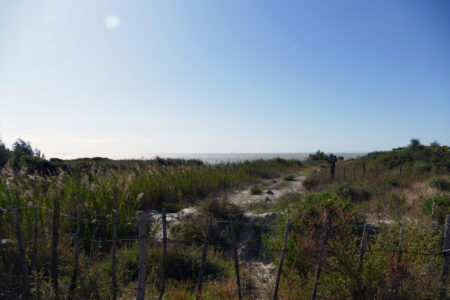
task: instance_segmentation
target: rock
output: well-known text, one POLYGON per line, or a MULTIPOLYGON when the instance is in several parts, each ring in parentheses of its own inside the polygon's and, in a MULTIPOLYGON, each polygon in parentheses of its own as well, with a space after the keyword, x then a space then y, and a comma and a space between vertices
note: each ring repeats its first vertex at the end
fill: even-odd
POLYGON ((265 200, 267 202, 271 202, 271 199, 268 197, 266 197, 265 200))
POLYGON ((266 193, 266 194, 273 195, 274 194, 269 188, 266 193))

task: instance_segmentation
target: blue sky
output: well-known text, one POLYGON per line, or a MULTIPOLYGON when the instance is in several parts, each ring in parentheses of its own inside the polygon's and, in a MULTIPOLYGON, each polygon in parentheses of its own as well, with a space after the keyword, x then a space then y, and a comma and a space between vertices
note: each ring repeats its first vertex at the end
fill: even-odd
POLYGON ((19 136, 49 155, 90 155, 201 152, 305 152, 318 150, 348 152, 382 150, 404 145, 413 137, 427 144, 435 140, 450 145, 450 1, 358 1, 208 1, 148 1, 80 0, 36 1, 0 0, 0 136, 8 146, 19 136), (104 24, 109 15, 117 17, 109 27, 104 24))

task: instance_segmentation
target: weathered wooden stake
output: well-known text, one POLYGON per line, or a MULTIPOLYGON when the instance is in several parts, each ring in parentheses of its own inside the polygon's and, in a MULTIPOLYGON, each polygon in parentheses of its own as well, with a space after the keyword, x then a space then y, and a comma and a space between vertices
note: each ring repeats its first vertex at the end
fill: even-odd
POLYGON ((367 243, 368 230, 368 228, 369 230, 367 222, 364 226, 362 235, 361 239, 360 248, 359 261, 358 274, 360 275, 362 271, 363 263, 364 256, 367 243))
POLYGON ((144 300, 145 293, 146 273, 147 266, 146 265, 147 252, 146 241, 146 228, 144 212, 138 210, 137 215, 138 234, 139 242, 139 265, 138 284, 136 298, 136 300, 144 300))
POLYGON ((402 172, 403 164, 401 164, 399 170, 399 176, 402 176, 402 172))
POLYGON ((273 295, 273 300, 276 300, 278 296, 278 292, 281 275, 285 256, 287 249, 287 245, 288 237, 290 222, 290 217, 288 217, 285 230, 283 244, 281 252, 279 264, 277 272, 276 280, 273 295))
POLYGON ((343 180, 347 179, 346 178, 346 168, 344 165, 343 170, 343 180))
POLYGON ((322 236, 320 244, 320 253, 317 265, 316 273, 315 276, 315 280, 311 299, 314 300, 316 299, 317 289, 320 277, 321 270, 323 258, 324 258, 326 249, 325 247, 327 238, 327 225, 328 217, 326 212, 325 214, 322 229, 322 236))
POLYGON ((165 289, 166 269, 166 261, 167 241, 167 229, 166 214, 166 210, 162 208, 162 215, 163 235, 163 250, 162 263, 161 284, 160 292, 159 296, 159 300, 162 300, 164 293, 165 289))
POLYGON ((433 198, 432 209, 431 214, 431 218, 435 217, 434 216, 435 206, 435 199, 433 196, 432 200, 433 198))
POLYGON ((60 212, 59 211, 60 207, 58 198, 54 199, 53 222, 52 245, 51 271, 51 277, 52 285, 54 289, 56 297, 57 299, 58 297, 58 234, 59 220, 59 216, 60 212))
POLYGON ((363 165, 363 169, 362 178, 364 179, 366 168, 366 166, 364 162, 363 165))
POLYGON ((212 216, 210 216, 207 230, 205 238, 204 243, 202 254, 202 261, 197 284, 196 289, 196 300, 200 299, 203 277, 206 267, 206 262, 207 254, 208 244, 212 222, 212 216))
POLYGON ((446 216, 444 233, 443 250, 443 264, 442 277, 441 282, 442 280, 442 286, 440 295, 440 299, 447 299, 446 292, 447 288, 446 288, 448 276, 450 261, 450 253, 446 251, 450 250, 450 213, 446 216))
POLYGON ((375 168, 376 174, 376 178, 378 178, 378 167, 376 164, 375 168))
POLYGON ((356 165, 354 165, 353 168, 353 181, 357 180, 356 179, 356 165))
POLYGON ((237 248, 237 243, 235 235, 234 226, 233 220, 230 219, 230 227, 229 227, 232 244, 234 260, 235 268, 236 281, 238 293, 238 296, 239 300, 243 299, 242 298, 241 287, 240 279, 239 264, 239 260, 237 248))
POLYGON ((116 270, 116 255, 117 241, 118 221, 118 214, 116 210, 113 210, 113 235, 112 256, 112 270, 111 268, 112 276, 112 284, 113 300, 116 300, 117 296, 117 291, 116 270))
POLYGON ((21 219, 20 214, 18 210, 14 210, 14 218, 15 226, 18 242, 19 257, 20 269, 22 276, 22 286, 23 290, 22 291, 24 298, 24 299, 28 299, 29 289, 28 272, 28 268, 26 260, 26 255, 24 246, 23 235, 21 228, 21 219))
MULTIPOLYGON (((402 254, 402 249, 404 233, 404 229, 402 228, 400 229, 399 248, 399 252, 397 260, 397 268, 399 271, 400 262, 401 264, 402 254)), ((398 292, 401 282, 401 280, 399 276, 398 275, 395 279, 395 293, 396 297, 398 296, 398 292)))
POLYGON ((38 219, 37 208, 34 208, 34 227, 33 246, 32 265, 32 271, 38 272, 37 271, 37 261, 38 235, 38 219))
POLYGON ((74 237, 75 239, 75 248, 74 261, 72 277, 69 290, 69 298, 73 298, 73 293, 76 287, 76 285, 77 277, 79 272, 79 268, 80 238, 81 229, 82 213, 82 206, 80 203, 77 207, 77 215, 76 232, 74 237))

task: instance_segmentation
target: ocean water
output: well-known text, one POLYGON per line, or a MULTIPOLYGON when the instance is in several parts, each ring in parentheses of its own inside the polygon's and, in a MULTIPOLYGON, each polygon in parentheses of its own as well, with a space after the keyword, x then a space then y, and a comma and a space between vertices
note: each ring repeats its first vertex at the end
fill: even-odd
MULTIPOLYGON (((153 159, 158 156, 162 158, 189 159, 197 159, 209 164, 216 164, 226 162, 239 162, 247 160, 251 161, 259 159, 269 159, 278 158, 289 159, 304 160, 308 157, 310 153, 175 153, 148 153, 150 154, 135 155, 117 154, 95 155, 89 155, 88 157, 92 157, 96 156, 107 157, 111 159, 153 159)), ((353 158, 364 155, 364 153, 332 153, 338 156, 342 156, 346 159, 353 158)), ((60 155, 59 157, 70 159, 82 157, 86 157, 87 156, 73 155, 60 155)))

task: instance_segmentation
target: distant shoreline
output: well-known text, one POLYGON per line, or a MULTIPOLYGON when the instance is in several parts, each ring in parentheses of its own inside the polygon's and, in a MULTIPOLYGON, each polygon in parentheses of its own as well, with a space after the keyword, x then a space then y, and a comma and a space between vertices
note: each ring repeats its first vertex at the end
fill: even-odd
MULTIPOLYGON (((50 158, 56 157, 57 158, 68 160, 84 158, 103 157, 115 160, 131 160, 136 159, 140 160, 155 159, 156 157, 176 159, 193 159, 200 160, 206 163, 211 164, 234 162, 239 162, 248 160, 250 161, 259 159, 263 159, 265 160, 277 158, 303 160, 307 159, 310 153, 311 152, 306 153, 159 153, 137 154, 95 154, 90 155, 68 154, 57 154, 47 156, 50 158)), ((332 153, 336 155, 342 156, 346 159, 355 158, 367 154, 362 152, 358 153, 332 153)))

